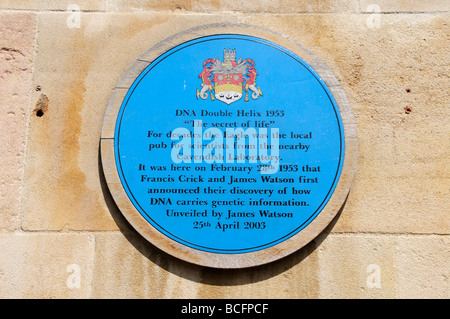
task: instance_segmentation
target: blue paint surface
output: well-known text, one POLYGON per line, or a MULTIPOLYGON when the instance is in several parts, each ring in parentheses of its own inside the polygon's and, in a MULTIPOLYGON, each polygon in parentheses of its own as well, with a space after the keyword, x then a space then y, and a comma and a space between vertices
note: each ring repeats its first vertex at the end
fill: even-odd
MULTIPOLYGON (((243 35, 215 35, 186 42, 166 52, 150 64, 134 82, 124 100, 118 115, 115 134, 115 149, 117 169, 125 191, 136 208, 151 225, 168 237, 180 243, 199 250, 218 253, 243 253, 264 249, 284 241, 304 229, 323 209, 336 187, 342 167, 344 148, 343 126, 336 103, 326 85, 310 67, 296 55, 268 41, 243 35), (261 134, 260 123, 268 123, 267 132, 285 134, 284 138, 278 138, 280 161, 276 172, 270 175, 260 171, 267 163, 236 162, 208 163, 204 160, 199 163, 175 163, 172 158, 172 145, 180 143, 182 139, 173 139, 167 134, 179 128, 203 133, 214 126, 225 135, 225 125, 254 129, 261 134), (245 101, 245 87, 243 97, 229 105, 217 99, 212 100, 209 91, 206 99, 199 98, 195 92, 202 89, 200 75, 207 59, 223 59, 223 49, 236 49, 236 59, 252 59, 257 73, 256 84, 263 94, 254 100, 251 96, 245 101), (154 189, 164 191, 189 190, 193 193, 179 194, 153 194, 154 189), (201 120, 204 127, 193 128, 193 120, 201 120), (232 168, 246 167, 246 171, 231 171, 232 168), (230 183, 232 176, 243 181, 230 183), (269 179, 278 179, 284 182, 270 182, 269 179), (209 116, 205 113, 215 112, 216 116, 209 116), (291 134, 296 134, 302 138, 293 138, 291 134), (244 190, 252 194, 237 193, 244 190)), ((201 140, 200 144, 207 145, 215 140, 201 140)), ((267 142, 271 145, 274 137, 270 136, 267 142)), ((220 145, 226 145, 224 137, 220 145)))

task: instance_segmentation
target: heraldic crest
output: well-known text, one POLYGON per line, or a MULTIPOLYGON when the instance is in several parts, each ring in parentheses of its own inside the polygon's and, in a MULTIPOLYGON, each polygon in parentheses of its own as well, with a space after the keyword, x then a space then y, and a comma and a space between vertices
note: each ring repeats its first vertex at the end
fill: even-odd
POLYGON ((212 100, 216 99, 229 104, 240 99, 245 91, 245 101, 249 101, 248 90, 252 91, 251 96, 254 100, 263 95, 260 89, 255 82, 257 73, 255 67, 255 62, 250 59, 244 59, 240 58, 236 62, 236 49, 230 49, 228 50, 224 49, 224 58, 222 63, 219 58, 205 60, 203 64, 203 71, 198 75, 202 82, 202 87, 200 91, 197 88, 197 98, 208 99, 208 90, 212 100))

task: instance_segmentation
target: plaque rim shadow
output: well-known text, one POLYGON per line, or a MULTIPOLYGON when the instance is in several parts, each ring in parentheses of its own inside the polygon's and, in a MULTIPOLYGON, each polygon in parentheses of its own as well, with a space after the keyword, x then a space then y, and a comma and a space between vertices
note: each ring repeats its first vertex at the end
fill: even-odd
POLYGON ((100 154, 101 166, 108 189, 115 203, 126 220, 139 234, 157 248, 177 258, 197 265, 214 268, 231 269, 245 268, 263 265, 283 258, 297 251, 306 246, 328 228, 336 220, 346 201, 355 174, 357 163, 357 133, 355 119, 349 102, 343 89, 337 79, 324 63, 317 58, 313 53, 298 43, 280 34, 265 28, 246 24, 219 23, 198 26, 173 35, 165 40, 156 44, 136 60, 118 82, 112 92, 105 114, 100 141, 100 154), (215 253, 196 249, 182 244, 171 239, 149 224, 136 209, 123 188, 116 166, 114 144, 116 120, 123 100, 135 80, 150 63, 169 50, 183 43, 203 37, 224 34, 231 34, 242 35, 260 38, 276 44, 294 53, 309 65, 321 78, 331 93, 337 105, 342 120, 345 142, 342 170, 334 191, 327 203, 316 217, 303 229, 289 238, 275 245, 256 251, 232 254, 215 253))

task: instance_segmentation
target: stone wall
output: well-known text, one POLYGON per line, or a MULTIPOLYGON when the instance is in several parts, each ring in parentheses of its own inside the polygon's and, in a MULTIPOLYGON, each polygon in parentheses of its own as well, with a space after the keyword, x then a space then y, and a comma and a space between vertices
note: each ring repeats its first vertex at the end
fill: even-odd
POLYGON ((375 0, 306 1, 300 0, 248 1, 223 0, 209 1, 71 0, 37 1, 0 0, 0 151, 2 162, 0 177, 0 298, 448 298, 450 181, 449 1, 375 0), (319 237, 298 252, 272 264, 241 270, 221 270, 198 267, 178 260, 147 243, 123 218, 108 191, 100 164, 99 142, 104 113, 113 88, 122 75, 143 52, 169 36, 188 28, 216 22, 236 22, 264 27, 284 35, 306 47, 324 62, 337 77, 352 106, 358 128, 359 152, 357 172, 347 201, 338 217, 319 237))

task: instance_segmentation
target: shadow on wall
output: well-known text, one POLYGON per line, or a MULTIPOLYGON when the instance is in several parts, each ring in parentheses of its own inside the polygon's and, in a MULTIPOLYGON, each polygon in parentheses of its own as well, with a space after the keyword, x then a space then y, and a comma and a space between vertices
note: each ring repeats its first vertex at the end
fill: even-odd
POLYGON ((345 206, 345 202, 330 224, 313 240, 305 246, 297 251, 279 260, 263 265, 248 268, 238 269, 219 269, 200 266, 183 261, 159 249, 149 242, 132 227, 121 213, 109 191, 103 172, 100 151, 99 153, 99 174, 103 195, 109 211, 119 229, 128 241, 144 256, 151 262, 158 266, 175 275, 194 282, 217 286, 234 286, 245 285, 265 280, 278 275, 299 264, 320 246, 323 241, 331 231, 345 206))

